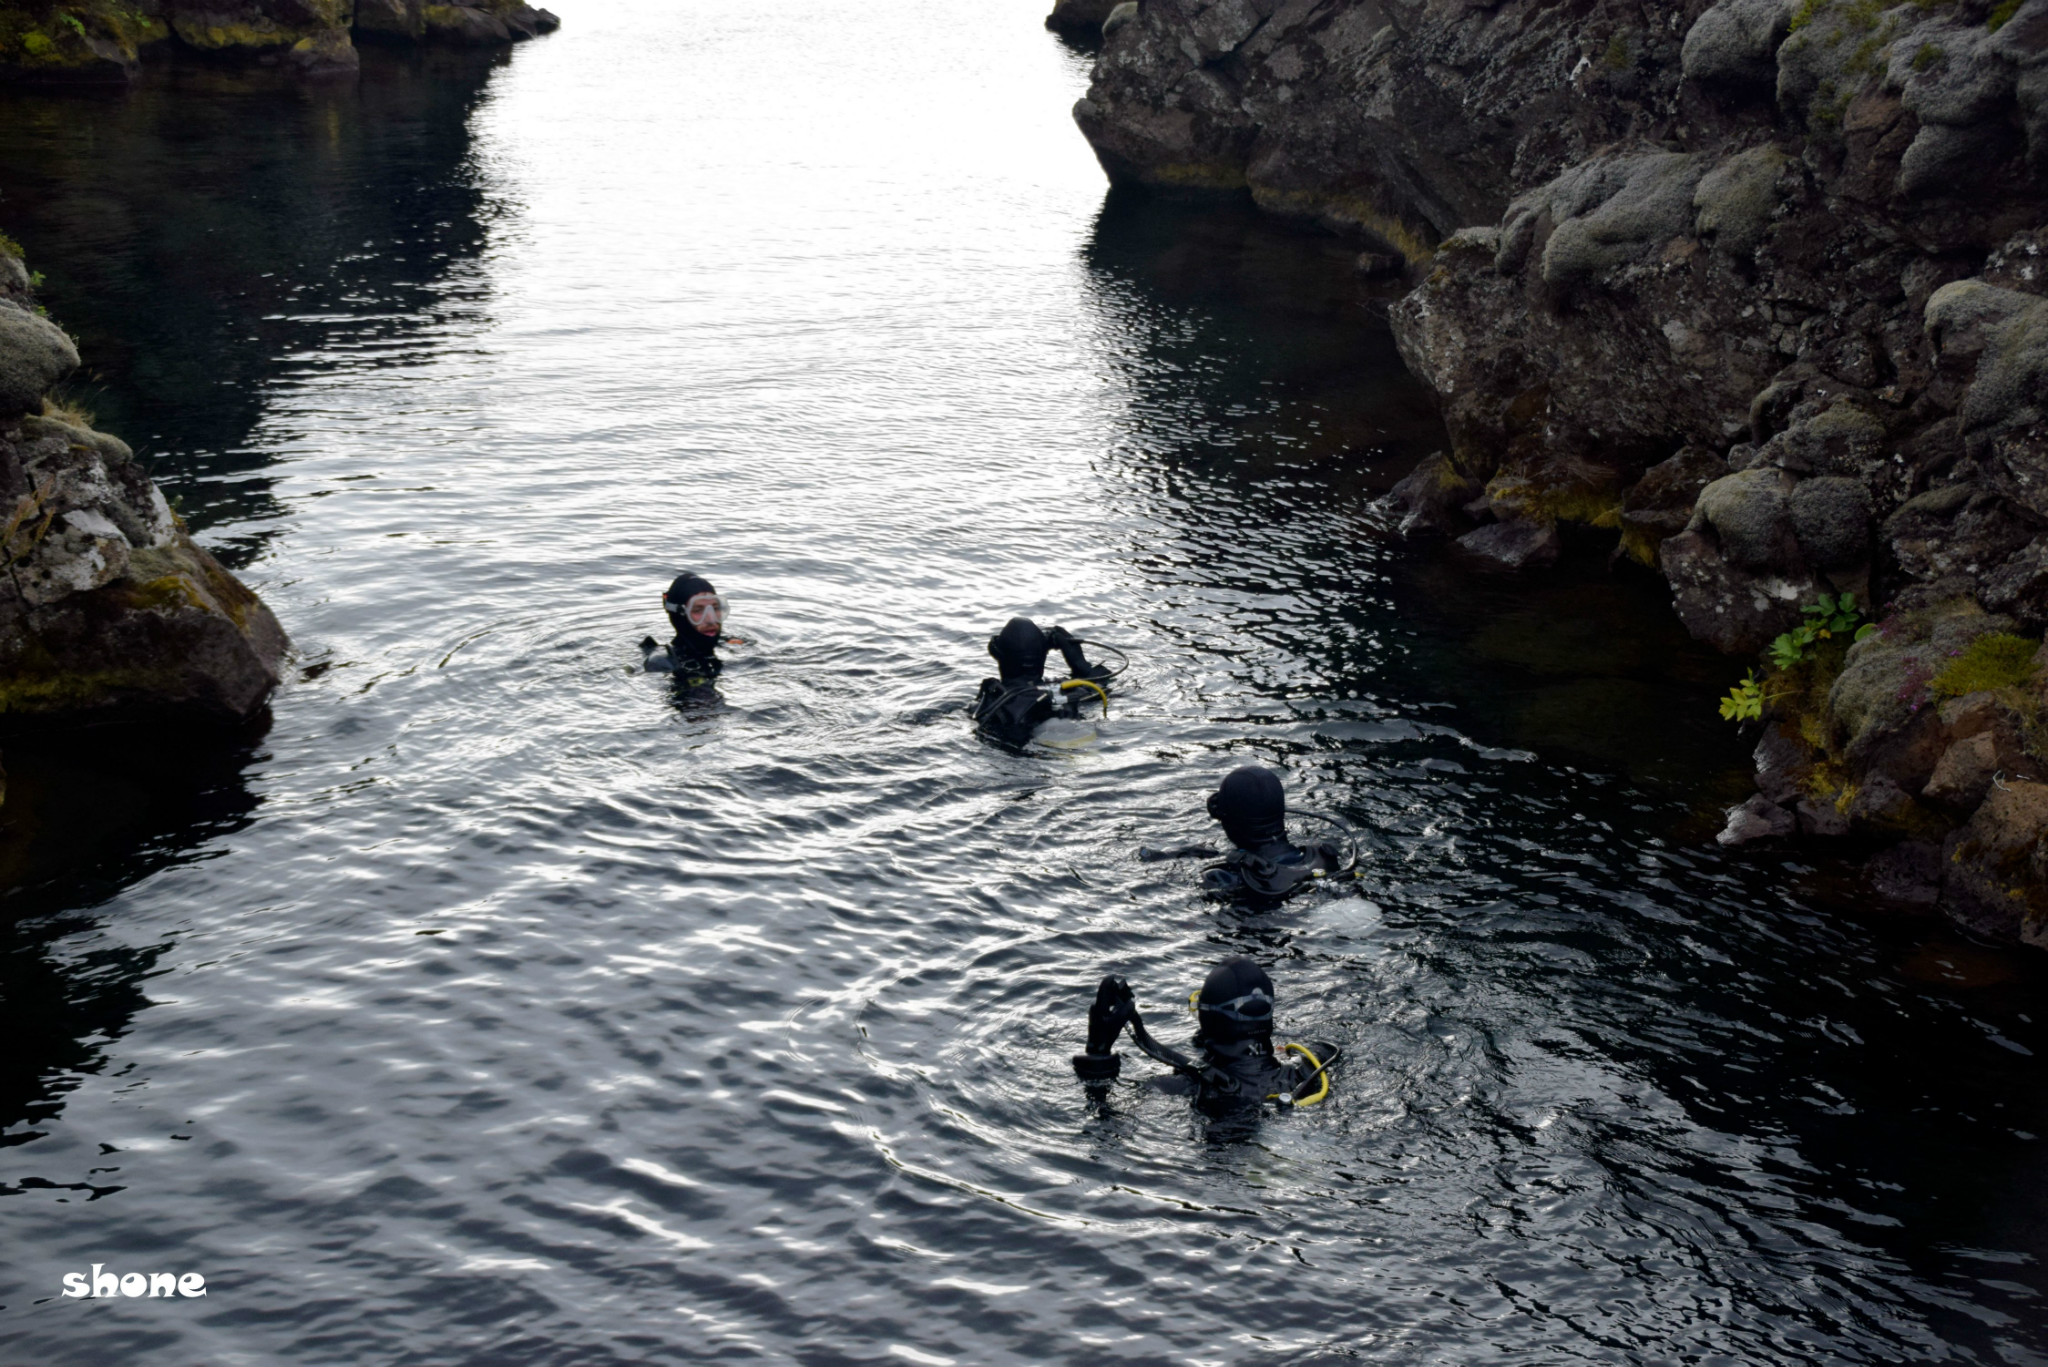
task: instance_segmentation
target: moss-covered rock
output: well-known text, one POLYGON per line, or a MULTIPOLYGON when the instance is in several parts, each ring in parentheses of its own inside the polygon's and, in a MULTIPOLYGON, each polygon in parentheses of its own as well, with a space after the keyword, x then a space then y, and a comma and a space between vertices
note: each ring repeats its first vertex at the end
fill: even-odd
POLYGON ((1753 253, 1761 241, 1781 198, 1780 183, 1789 159, 1781 149, 1767 144, 1727 158, 1701 178, 1693 194, 1694 230, 1718 249, 1741 257, 1753 253))
POLYGON ((255 54, 277 53, 290 50, 302 41, 317 41, 337 33, 345 43, 353 9, 347 0, 173 0, 169 19, 175 35, 187 45, 204 52, 255 54))
POLYGON ((1794 6, 1789 0, 1720 0, 1694 22, 1683 43, 1681 58, 1684 77, 1690 80, 1738 86, 1770 85, 1776 78, 1775 51, 1790 27, 1794 6))
MULTIPOLYGON (((2008 619, 1985 613, 1968 597, 1957 597, 1902 614, 1884 623, 1879 631, 1849 648, 1844 667, 1830 689, 1827 702, 1839 750, 1854 762, 1866 765, 1876 752, 1910 730, 1921 716, 1935 717, 1933 682, 1952 662, 1965 656, 1977 639, 2009 632, 2014 624, 2008 619)), ((1926 772, 1892 775, 1908 790, 1917 791, 1925 782, 1935 757, 1927 756, 1926 772)))
POLYGON ((61 329, 20 302, 0 298, 0 416, 17 415, 41 408, 42 394, 76 368, 80 360, 71 340, 61 329))
POLYGON ((357 0, 354 15, 356 37, 380 41, 413 41, 422 37, 426 30, 421 0, 357 0))
POLYGON ((555 30, 558 18, 521 0, 467 0, 437 4, 419 0, 62 0, 0 0, 0 80, 21 83, 122 83, 132 78, 142 57, 167 40, 213 57, 276 64, 308 77, 347 75, 359 67, 353 37, 402 42, 432 40, 474 45, 503 44, 555 30))
POLYGON ((129 79, 145 49, 170 37, 161 0, 71 0, 63 3, 0 3, 0 79, 21 83, 120 84, 129 79))
MULTIPOLYGON (((244 719, 260 708, 275 685, 288 642, 276 619, 251 592, 191 540, 124 442, 93 430, 82 415, 57 408, 23 416, 16 393, 9 413, 0 413, 0 618, 0 721, 174 713, 226 721, 244 719)), ((26 279, 0 273, 0 324, 21 311, 26 279)), ((0 347, 0 378, 44 373, 7 365, 0 347)), ((53 333, 55 326, 24 314, 53 333)))
POLYGON ((1972 818, 1945 841, 1941 906, 1951 917, 1972 930, 1990 938, 2048 948, 2048 834, 2048 784, 2012 780, 1994 784, 1972 818))
POLYGON ((424 36, 431 40, 465 46, 490 46, 532 37, 559 28, 559 21, 548 11, 534 8, 520 0, 468 0, 464 3, 424 3, 419 10, 424 36))
POLYGON ((331 29, 297 40, 285 54, 284 63, 301 75, 315 78, 353 75, 360 68, 360 57, 345 30, 331 29))

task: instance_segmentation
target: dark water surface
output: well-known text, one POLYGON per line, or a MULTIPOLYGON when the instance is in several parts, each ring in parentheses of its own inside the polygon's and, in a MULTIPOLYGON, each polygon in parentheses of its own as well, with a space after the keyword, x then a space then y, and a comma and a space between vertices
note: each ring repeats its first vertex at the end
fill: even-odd
POLYGON ((1720 858, 1692 810, 1742 763, 1711 707, 1729 668, 1684 644, 1652 583, 1583 562, 1535 585, 1491 585, 1394 538, 1370 498, 1441 438, 1336 245, 1225 210, 1114 202, 1066 114, 1086 69, 1037 27, 1043 2, 929 4, 885 22, 853 5, 689 6, 611 0, 497 66, 372 61, 359 88, 295 94, 198 73, 122 98, 1 97, 0 209, 95 368, 78 393, 143 453, 196 528, 272 602, 302 650, 269 731, 221 751, 32 750, 1 853, 16 884, 0 934, 0 1359, 31 1363, 944 1362, 1794 1363, 2048 1361, 2041 971, 1819 895, 1826 870, 1720 858), (1234 1136, 1129 1083, 1091 1104, 1067 1067, 1097 975, 1126 972, 1164 1034, 1210 962, 1235 951, 1271 965, 1289 1030, 1344 1041, 1351 1061, 1329 1103, 1234 1136), (1370 830, 1364 892, 1251 915, 1200 904, 1187 866, 1138 864, 1133 848, 1202 835, 1201 793, 1247 758, 1370 830), (1009 755, 971 741, 962 718, 990 628, 1020 609, 1129 646, 1137 662, 1093 748, 1009 755), (719 581, 741 636, 717 706, 682 709, 632 665, 668 576, 690 566, 719 581), (62 1300, 60 1277, 91 1265, 206 1275, 204 1300, 62 1300))

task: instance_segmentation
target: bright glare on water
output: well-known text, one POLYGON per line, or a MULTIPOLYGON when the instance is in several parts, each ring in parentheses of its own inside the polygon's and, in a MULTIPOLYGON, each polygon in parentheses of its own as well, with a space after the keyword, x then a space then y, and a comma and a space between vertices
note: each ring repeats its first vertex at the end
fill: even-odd
POLYGON ((0 209, 93 367, 78 393, 139 450, 201 536, 267 597, 300 649, 267 733, 240 750, 9 750, 12 896, 0 932, 0 1356, 11 1362, 1640 1363, 2048 1362, 2048 1122, 2036 967, 1946 941, 1931 923, 1847 906, 1823 865, 1722 858, 1694 806, 1741 790, 1742 746, 1712 714, 1730 667, 1686 643, 1649 578, 1585 563, 1533 584, 1486 584, 1393 532, 1372 498, 1443 439, 1340 244, 1226 207, 1115 201, 1067 114, 1089 63, 1039 28, 1045 0, 874 6, 564 2, 565 29, 494 66, 370 54, 361 88, 304 92, 191 71, 122 97, 5 94, 0 209), (1283 1032, 1342 1041, 1348 1062, 1327 1104, 1231 1129, 1128 1080, 1091 1102, 1069 1069, 1097 977, 1124 972, 1162 1037, 1210 963, 1252 953, 1276 978, 1283 1032), (1136 848, 1207 838, 1202 796, 1242 761, 1278 766, 1296 802, 1343 814, 1364 831, 1364 887, 1255 914, 1201 903, 1192 863, 1138 863, 1136 848), (1128 648, 1135 663, 1090 742, 1011 755, 975 741, 965 719, 992 630, 1019 611, 1128 648), (636 664, 673 573, 712 577, 734 608, 722 702, 682 707, 636 664), (91 1265, 204 1274, 204 1300, 63 1300, 60 1277, 91 1265))

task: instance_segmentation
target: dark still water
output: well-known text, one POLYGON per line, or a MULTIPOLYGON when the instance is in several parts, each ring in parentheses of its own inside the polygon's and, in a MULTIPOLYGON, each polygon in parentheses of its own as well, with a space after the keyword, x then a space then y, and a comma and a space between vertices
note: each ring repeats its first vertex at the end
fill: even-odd
POLYGON ((0 1361, 37 1362, 1783 1363, 2048 1361, 2041 971, 1827 897, 1828 870, 1720 858, 1693 806, 1739 780, 1742 747, 1711 713, 1730 668, 1684 644, 1652 583, 1584 562, 1534 586, 1492 585, 1395 538, 1371 498, 1441 439, 1338 245, 1222 209, 1114 202, 1066 113, 1086 65, 1038 28, 1044 0, 929 5, 882 22, 860 6, 702 7, 612 0, 494 67, 371 62, 359 89, 294 94, 194 74, 120 99, 1 97, 0 210, 96 367, 78 393, 144 453, 195 527, 272 602, 302 651, 267 732, 225 749, 9 748, 11 894, 0 934, 0 1361), (1129 1081, 1092 1104, 1069 1071, 1097 976, 1125 972, 1162 1035, 1210 963, 1237 951, 1271 966, 1288 1031, 1343 1041, 1350 1060, 1329 1103, 1231 1134, 1129 1081), (1230 765, 1256 758, 1368 832, 1364 889, 1255 915, 1202 904, 1188 864, 1139 864, 1134 848, 1204 836, 1201 797, 1230 765), (974 742, 964 719, 988 632, 1017 610, 1128 646, 1136 664, 1092 747, 1011 755, 974 742), (679 568, 712 576, 736 609, 722 704, 684 708, 634 666, 679 568), (206 1276, 204 1300, 63 1300, 62 1275, 91 1265, 206 1276))

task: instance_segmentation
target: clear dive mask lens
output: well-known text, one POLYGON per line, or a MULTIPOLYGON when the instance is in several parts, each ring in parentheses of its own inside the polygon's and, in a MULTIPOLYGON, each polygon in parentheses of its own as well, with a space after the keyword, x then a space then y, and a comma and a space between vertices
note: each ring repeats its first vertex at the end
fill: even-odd
POLYGON ((714 630, 723 625, 727 610, 725 600, 717 594, 700 593, 690 599, 685 608, 687 618, 692 625, 700 630, 710 629, 714 630))
POLYGON ((1271 1023, 1274 998, 1261 988, 1248 993, 1221 1003, 1195 1003, 1198 1011, 1215 1013, 1240 1024, 1265 1025, 1271 1023))

